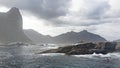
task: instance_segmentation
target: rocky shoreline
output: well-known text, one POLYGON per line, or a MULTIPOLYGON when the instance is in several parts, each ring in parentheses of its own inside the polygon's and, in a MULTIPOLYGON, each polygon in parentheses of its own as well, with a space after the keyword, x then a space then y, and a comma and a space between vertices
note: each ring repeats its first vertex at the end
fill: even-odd
POLYGON ((117 43, 115 42, 99 42, 95 43, 91 42, 89 43, 81 43, 76 45, 72 45, 63 47, 59 47, 58 49, 52 49, 41 52, 40 53, 40 54, 47 53, 65 53, 67 55, 77 55, 90 54, 96 53, 97 54, 101 54, 99 53, 104 54, 110 53, 116 51, 116 49, 117 43))

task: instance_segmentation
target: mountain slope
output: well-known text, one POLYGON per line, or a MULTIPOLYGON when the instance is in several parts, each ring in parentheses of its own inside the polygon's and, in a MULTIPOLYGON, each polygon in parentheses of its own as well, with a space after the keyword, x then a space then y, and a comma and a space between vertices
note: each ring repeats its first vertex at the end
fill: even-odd
POLYGON ((65 33, 66 34, 63 34, 53 37, 43 35, 33 30, 25 30, 26 35, 30 38, 35 42, 44 43, 49 43, 62 44, 66 44, 75 43, 83 41, 88 42, 96 42, 107 41, 105 39, 100 36, 89 32, 85 30, 77 33, 78 32, 73 32, 73 31, 65 33))
POLYGON ((120 39, 116 40, 113 41, 115 42, 120 42, 120 39))
POLYGON ((49 43, 51 38, 53 37, 43 35, 31 29, 27 29, 29 30, 24 30, 24 33, 35 43, 49 43))
POLYGON ((89 32, 85 30, 82 31, 77 33, 78 32, 72 32, 74 31, 68 32, 67 33, 54 37, 54 41, 55 39, 57 43, 74 43, 83 41, 86 42, 96 42, 107 41, 105 39, 100 36, 89 32))

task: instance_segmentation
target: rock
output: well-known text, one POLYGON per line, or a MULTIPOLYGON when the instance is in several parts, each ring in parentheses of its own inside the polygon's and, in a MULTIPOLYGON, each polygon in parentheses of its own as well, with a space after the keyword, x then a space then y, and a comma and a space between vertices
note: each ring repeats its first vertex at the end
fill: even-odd
POLYGON ((70 55, 74 55, 87 54, 91 54, 95 53, 88 50, 90 49, 72 49, 72 50, 64 54, 70 55))
POLYGON ((86 43, 78 44, 75 46, 78 48, 91 49, 95 48, 96 44, 95 44, 91 42, 90 43, 86 43))
POLYGON ((68 55, 72 55, 81 54, 92 54, 94 52, 91 51, 90 53, 89 49, 93 49, 95 46, 95 44, 93 43, 86 43, 82 44, 79 44, 74 46, 70 46, 60 47, 57 49, 53 49, 42 52, 40 53, 64 53, 68 55))
POLYGON ((116 49, 118 51, 120 51, 120 42, 117 42, 116 49))
POLYGON ((95 48, 96 49, 100 49, 110 51, 114 51, 116 48, 117 43, 115 42, 98 42, 95 48))
POLYGON ((117 43, 115 42, 106 42, 104 48, 104 50, 111 51, 115 51, 115 50, 117 43))
POLYGON ((116 43, 112 42, 101 42, 96 44, 94 43, 86 43, 75 45, 70 46, 60 47, 57 49, 53 49, 41 52, 42 53, 64 53, 68 55, 74 55, 87 54, 94 54, 92 53, 101 54, 99 53, 103 54, 107 54, 107 53, 115 51, 116 43))
POLYGON ((100 54, 105 54, 109 53, 105 50, 101 49, 92 49, 88 51, 91 52, 93 55, 93 53, 100 54))
POLYGON ((104 49, 105 43, 106 42, 97 42, 95 48, 96 49, 104 49))
POLYGON ((23 26, 22 15, 20 13, 19 9, 15 7, 11 8, 7 13, 0 13, 0 43, 5 44, 6 44, 14 42, 26 42, 24 43, 28 42, 27 43, 32 41, 24 34, 23 30, 23 26))
POLYGON ((37 54, 49 53, 60 53, 56 51, 58 50, 56 49, 49 49, 51 50, 47 50, 39 53, 37 54))

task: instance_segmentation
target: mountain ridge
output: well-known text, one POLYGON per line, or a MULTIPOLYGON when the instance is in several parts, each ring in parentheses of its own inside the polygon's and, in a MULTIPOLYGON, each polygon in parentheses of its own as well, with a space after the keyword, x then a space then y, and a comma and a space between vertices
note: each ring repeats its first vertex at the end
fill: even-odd
POLYGON ((80 42, 82 41, 87 42, 102 42, 107 40, 102 37, 96 34, 91 33, 85 30, 84 30, 80 32, 75 32, 73 31, 69 32, 56 36, 52 37, 50 36, 46 36, 41 34, 36 31, 32 30, 34 32, 40 36, 38 36, 32 33, 30 33, 31 30, 26 31, 28 30, 26 30, 24 31, 29 38, 30 36, 33 41, 36 41, 34 40, 36 39, 33 40, 32 37, 35 36, 37 37, 35 38, 39 38, 41 40, 35 40, 38 41, 36 42, 41 42, 41 41, 44 43, 49 43, 62 44, 68 44, 80 42), (40 38, 41 36, 42 38, 40 38), (41 39, 44 39, 42 40, 41 39))

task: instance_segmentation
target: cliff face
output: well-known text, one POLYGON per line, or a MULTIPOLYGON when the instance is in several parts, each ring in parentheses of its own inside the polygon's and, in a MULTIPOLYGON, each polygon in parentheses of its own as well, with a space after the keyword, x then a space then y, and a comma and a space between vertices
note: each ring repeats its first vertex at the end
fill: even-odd
POLYGON ((6 13, 0 13, 0 43, 5 43, 3 44, 14 42, 31 42, 31 40, 25 35, 23 31, 23 27, 21 26, 23 26, 22 17, 20 13, 18 8, 12 7, 14 8, 12 8, 6 13))

